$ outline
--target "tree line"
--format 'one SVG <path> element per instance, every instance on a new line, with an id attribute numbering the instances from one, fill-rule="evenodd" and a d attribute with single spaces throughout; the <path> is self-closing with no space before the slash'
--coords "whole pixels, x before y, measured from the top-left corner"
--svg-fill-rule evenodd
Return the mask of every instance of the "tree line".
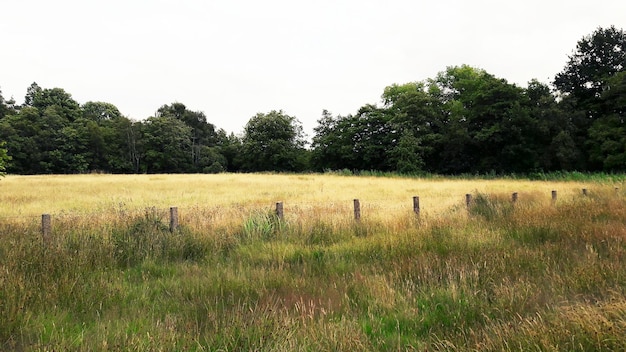
<path id="1" fill-rule="evenodd" d="M 532 79 L 525 89 L 478 68 L 465 65 L 448 67 L 434 77 L 422 81 L 391 85 L 383 89 L 379 104 L 366 104 L 349 116 L 336 116 L 325 110 L 317 122 L 311 144 L 307 143 L 300 120 L 281 111 L 260 112 L 249 120 L 242 135 L 229 134 L 209 122 L 203 112 L 190 110 L 184 104 L 177 102 L 161 106 L 154 115 L 140 122 L 124 117 L 114 105 L 104 102 L 88 102 L 81 105 L 61 88 L 43 88 L 34 83 L 28 88 L 22 106 L 0 96 L 0 171 L 19 174 L 80 173 L 97 171 L 112 173 L 197 173 L 279 171 L 368 170 L 416 173 L 460 174 L 465 173 L 524 173 L 574 170 L 620 172 L 626 171 L 626 126 L 623 118 L 626 105 L 626 33 L 612 26 L 598 29 L 581 39 L 561 72 L 557 73 L 550 85 Z"/>

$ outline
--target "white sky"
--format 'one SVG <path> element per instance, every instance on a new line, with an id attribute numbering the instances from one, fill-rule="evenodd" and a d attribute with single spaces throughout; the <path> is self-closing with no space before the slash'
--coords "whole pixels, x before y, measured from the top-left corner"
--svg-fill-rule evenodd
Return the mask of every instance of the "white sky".
<path id="1" fill-rule="evenodd" d="M 626 28 L 626 0 L 528 0 L 524 1 L 458 0 L 423 1 L 415 0 L 266 0 L 262 1 L 246 0 L 4 0 L 1 5 L 0 28 L 2 35 L 0 61 L 0 88 L 5 99 L 12 97 L 21 104 L 27 88 L 34 81 L 44 88 L 63 88 L 82 104 L 88 101 L 104 101 L 116 105 L 124 115 L 136 120 L 150 117 L 161 105 L 179 101 L 192 110 L 205 112 L 210 123 L 238 134 L 255 113 L 281 109 L 300 120 L 310 137 L 323 109 L 342 115 L 354 113 L 365 104 L 378 102 L 386 85 L 429 79 L 448 66 L 468 64 L 522 86 L 534 77 L 547 84 L 564 67 L 578 40 L 600 27 Z"/>

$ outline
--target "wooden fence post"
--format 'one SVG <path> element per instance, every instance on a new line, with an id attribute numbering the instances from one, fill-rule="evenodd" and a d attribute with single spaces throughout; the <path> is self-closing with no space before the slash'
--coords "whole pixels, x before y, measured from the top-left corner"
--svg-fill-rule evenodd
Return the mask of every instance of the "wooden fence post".
<path id="1" fill-rule="evenodd" d="M 413 210 L 415 214 L 419 217 L 420 213 L 420 209 L 419 196 L 414 196 L 413 199 Z"/>
<path id="2" fill-rule="evenodd" d="M 42 227 L 41 229 L 42 233 L 42 237 L 43 243 L 46 245 L 50 243 L 51 237 L 52 228 L 51 223 L 51 215 L 49 214 L 42 214 Z"/>
<path id="3" fill-rule="evenodd" d="M 515 204 L 517 202 L 518 198 L 518 192 L 514 192 L 513 194 L 512 192 L 512 203 Z"/>
<path id="4" fill-rule="evenodd" d="M 276 205 L 276 215 L 280 221 L 284 220 L 284 212 L 283 203 L 281 202 L 277 202 Z"/>
<path id="5" fill-rule="evenodd" d="M 466 206 L 468 210 L 469 210 L 471 203 L 472 199 L 472 195 L 470 194 L 466 194 L 465 198 L 466 202 Z"/>
<path id="6" fill-rule="evenodd" d="M 360 221 L 361 213 L 360 204 L 359 199 L 354 199 L 354 217 L 356 221 Z"/>
<path id="7" fill-rule="evenodd" d="M 178 208 L 176 207 L 170 207 L 170 232 L 175 232 L 177 229 L 179 224 L 178 217 Z"/>
<path id="8" fill-rule="evenodd" d="M 552 204 L 555 204 L 557 200 L 557 192 L 556 190 L 552 190 L 551 195 L 552 199 L 551 197 Z"/>

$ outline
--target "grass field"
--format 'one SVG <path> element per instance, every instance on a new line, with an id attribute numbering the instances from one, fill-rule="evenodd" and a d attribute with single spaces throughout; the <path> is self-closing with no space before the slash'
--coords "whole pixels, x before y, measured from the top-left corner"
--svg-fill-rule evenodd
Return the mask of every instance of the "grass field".
<path id="1" fill-rule="evenodd" d="M 599 181 L 559 182 L 511 180 L 453 180 L 440 178 L 354 177 L 334 175 L 137 175 L 9 176 L 0 180 L 0 350 L 91 350 L 306 351 L 437 350 L 469 351 L 534 350 L 626 350 L 626 200 L 623 182 Z M 52 213 L 52 240 L 44 246 L 39 227 L 42 213 Z M 179 207 L 180 230 L 169 233 L 168 207 Z M 361 222 L 353 221 L 352 205 L 357 197 L 361 202 Z M 284 202 L 285 218 L 279 221 L 273 213 L 274 203 Z M 420 196 L 421 214 L 418 219 L 412 211 L 412 196 Z M 467 192 L 474 196 L 471 208 L 464 206 Z M 558 202 L 551 203 L 551 190 L 558 190 Z M 519 199 L 512 205 L 510 193 L 518 191 Z"/>

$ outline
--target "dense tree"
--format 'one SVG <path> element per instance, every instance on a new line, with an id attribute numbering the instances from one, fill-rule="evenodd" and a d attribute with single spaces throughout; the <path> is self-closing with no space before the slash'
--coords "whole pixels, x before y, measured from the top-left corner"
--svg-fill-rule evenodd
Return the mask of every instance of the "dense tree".
<path id="1" fill-rule="evenodd" d="M 542 135 L 541 126 L 532 113 L 532 102 L 525 90 L 502 79 L 497 78 L 485 71 L 468 66 L 450 67 L 431 82 L 431 92 L 440 99 L 447 113 L 441 125 L 441 137 L 438 150 L 444 157 L 438 169 L 442 172 L 477 172 L 481 173 L 494 171 L 499 173 L 512 172 L 526 172 L 542 168 L 537 156 L 545 146 L 546 137 Z"/>
<path id="2" fill-rule="evenodd" d="M 15 109 L 14 107 L 15 103 L 13 99 L 11 99 L 8 101 L 6 101 L 2 94 L 2 92 L 0 89 L 0 120 L 6 116 L 10 114 L 15 113 Z"/>
<path id="3" fill-rule="evenodd" d="M 169 105 L 163 105 L 158 110 L 156 116 L 161 117 L 170 117 L 181 121 L 191 128 L 190 153 L 193 170 L 188 171 L 201 172 L 220 172 L 226 170 L 227 164 L 227 159 L 221 153 L 219 146 L 224 140 L 219 134 L 214 125 L 208 122 L 205 113 L 198 111 L 192 111 L 186 108 L 184 104 L 176 102 Z"/>
<path id="4" fill-rule="evenodd" d="M 573 121 L 576 127 L 575 143 L 583 145 L 582 158 L 586 161 L 584 168 L 592 170 L 604 169 L 609 170 L 626 170 L 626 166 L 610 160 L 621 160 L 619 142 L 619 114 L 615 113 L 610 93 L 607 97 L 604 92 L 612 89 L 615 93 L 620 80 L 619 75 L 626 70 L 626 33 L 612 26 L 608 28 L 599 28 L 591 34 L 582 38 L 577 44 L 575 52 L 571 55 L 563 71 L 556 75 L 554 83 L 559 91 L 569 102 L 575 111 L 579 111 L 584 114 L 582 118 L 578 118 Z"/>
<path id="5" fill-rule="evenodd" d="M 311 151 L 307 150 L 301 122 L 279 110 L 255 115 L 248 122 L 241 137 L 216 128 L 203 112 L 190 110 L 180 102 L 160 106 L 155 116 L 143 121 L 130 121 L 113 104 L 102 102 L 88 102 L 81 106 L 62 88 L 45 89 L 34 83 L 29 86 L 22 106 L 16 106 L 13 100 L 5 101 L 0 91 L 0 141 L 7 141 L 2 152 L 2 166 L 10 173 L 71 173 L 98 170 L 117 173 L 138 172 L 300 171 L 312 168 L 316 170 L 336 169 L 395 171 L 410 173 L 428 172 L 449 174 L 494 172 L 498 173 L 571 170 L 626 171 L 626 130 L 624 112 L 626 108 L 626 35 L 621 29 L 601 28 L 580 40 L 562 72 L 554 77 L 555 92 L 546 84 L 533 80 L 524 89 L 477 68 L 465 65 L 448 67 L 430 80 L 386 86 L 378 104 L 365 104 L 353 114 L 336 117 L 326 110 L 315 127 Z M 6 154 L 13 158 L 7 166 Z"/>
<path id="6" fill-rule="evenodd" d="M 319 170 L 328 169 L 335 170 L 339 169 L 362 170 L 376 170 L 387 171 L 391 170 L 393 161 L 388 158 L 388 153 L 396 144 L 396 132 L 390 121 L 390 115 L 385 110 L 372 105 L 367 105 L 360 108 L 357 114 L 334 118 L 325 110 L 322 117 L 318 122 L 318 126 L 313 130 L 317 133 L 313 138 L 312 166 Z"/>
<path id="7" fill-rule="evenodd" d="M 42 88 L 35 82 L 33 82 L 27 89 L 27 91 L 24 100 L 24 106 L 28 106 L 32 107 L 34 103 L 34 101 L 42 92 Z"/>
<path id="8" fill-rule="evenodd" d="M 81 106 L 83 118 L 99 123 L 110 120 L 120 118 L 122 117 L 122 115 L 118 108 L 114 105 L 110 103 L 104 102 L 97 102 L 89 101 Z"/>
<path id="9" fill-rule="evenodd" d="M 579 139 L 575 122 L 580 119 L 584 119 L 584 113 L 575 110 L 572 106 L 572 99 L 568 98 L 562 99 L 559 103 L 548 85 L 532 80 L 528 85 L 525 94 L 529 101 L 529 114 L 537 128 L 535 141 L 537 145 L 536 154 L 533 159 L 537 161 L 540 170 L 548 171 L 584 169 L 584 163 L 581 147 L 584 141 Z"/>
<path id="10" fill-rule="evenodd" d="M 11 159 L 12 158 L 8 155 L 6 147 L 5 149 L 6 142 L 0 142 L 0 176 L 5 176 L 5 173 L 7 169 L 7 164 Z"/>
<path id="11" fill-rule="evenodd" d="M 328 110 L 323 110 L 321 118 L 317 121 L 317 125 L 314 129 L 315 134 L 312 139 L 312 150 L 311 163 L 313 168 L 319 171 L 327 169 L 332 170 L 337 170 L 346 168 L 350 169 L 353 168 L 352 159 L 352 145 L 351 136 L 349 130 L 352 118 L 351 116 L 345 117 L 339 116 L 335 118 Z"/>
<path id="12" fill-rule="evenodd" d="M 179 173 L 184 172 L 190 169 L 192 160 L 191 155 L 191 143 L 192 129 L 182 121 L 171 117 L 155 116 L 147 119 L 142 128 L 142 139 L 144 154 L 144 171 L 151 173 Z"/>
<path id="13" fill-rule="evenodd" d="M 37 108 L 40 112 L 44 112 L 48 107 L 55 107 L 56 111 L 61 117 L 70 121 L 71 122 L 82 116 L 82 112 L 78 103 L 73 99 L 71 95 L 60 88 L 42 89 L 36 86 L 33 89 L 32 98 L 30 104 L 25 104 L 25 105 Z"/>
<path id="14" fill-rule="evenodd" d="M 439 157 L 436 148 L 441 139 L 442 122 L 444 121 L 444 113 L 442 109 L 442 102 L 429 92 L 425 82 L 413 82 L 401 85 L 396 84 L 386 87 L 382 96 L 383 103 L 390 117 L 390 121 L 401 137 L 396 146 L 397 150 L 391 151 L 395 160 L 402 160 L 402 167 L 397 171 L 416 172 L 425 169 L 433 171 Z M 407 164 L 409 160 L 414 160 L 416 164 L 411 166 Z"/>
<path id="15" fill-rule="evenodd" d="M 599 117 L 604 113 L 601 100 L 603 91 L 607 88 L 609 79 L 618 73 L 626 69 L 626 33 L 612 26 L 608 28 L 599 28 L 591 34 L 582 38 L 577 44 L 575 52 L 570 57 L 563 71 L 556 75 L 554 84 L 561 93 L 569 95 L 576 99 L 578 107 L 586 112 L 588 119 L 593 120 Z"/>
<path id="16" fill-rule="evenodd" d="M 591 162 L 599 164 L 605 171 L 626 171 L 626 71 L 622 71 L 607 80 L 607 85 L 602 95 L 602 101 L 605 108 L 605 115 L 595 120 L 589 130 L 588 144 L 590 148 L 589 155 Z"/>
<path id="17" fill-rule="evenodd" d="M 39 163 L 41 156 L 39 142 L 39 135 L 41 131 L 39 111 L 35 108 L 29 107 L 20 109 L 19 114 L 8 115 L 0 121 L 0 140 L 6 141 L 6 148 L 13 159 L 7 170 L 12 173 L 23 174 L 33 174 L 42 172 L 39 168 Z"/>
<path id="18" fill-rule="evenodd" d="M 281 111 L 272 111 L 268 113 L 258 113 L 248 121 L 245 127 L 239 159 L 243 170 L 248 171 L 302 171 L 307 168 L 306 152 L 304 148 L 306 143 L 301 123 L 294 117 L 288 115 Z"/>

